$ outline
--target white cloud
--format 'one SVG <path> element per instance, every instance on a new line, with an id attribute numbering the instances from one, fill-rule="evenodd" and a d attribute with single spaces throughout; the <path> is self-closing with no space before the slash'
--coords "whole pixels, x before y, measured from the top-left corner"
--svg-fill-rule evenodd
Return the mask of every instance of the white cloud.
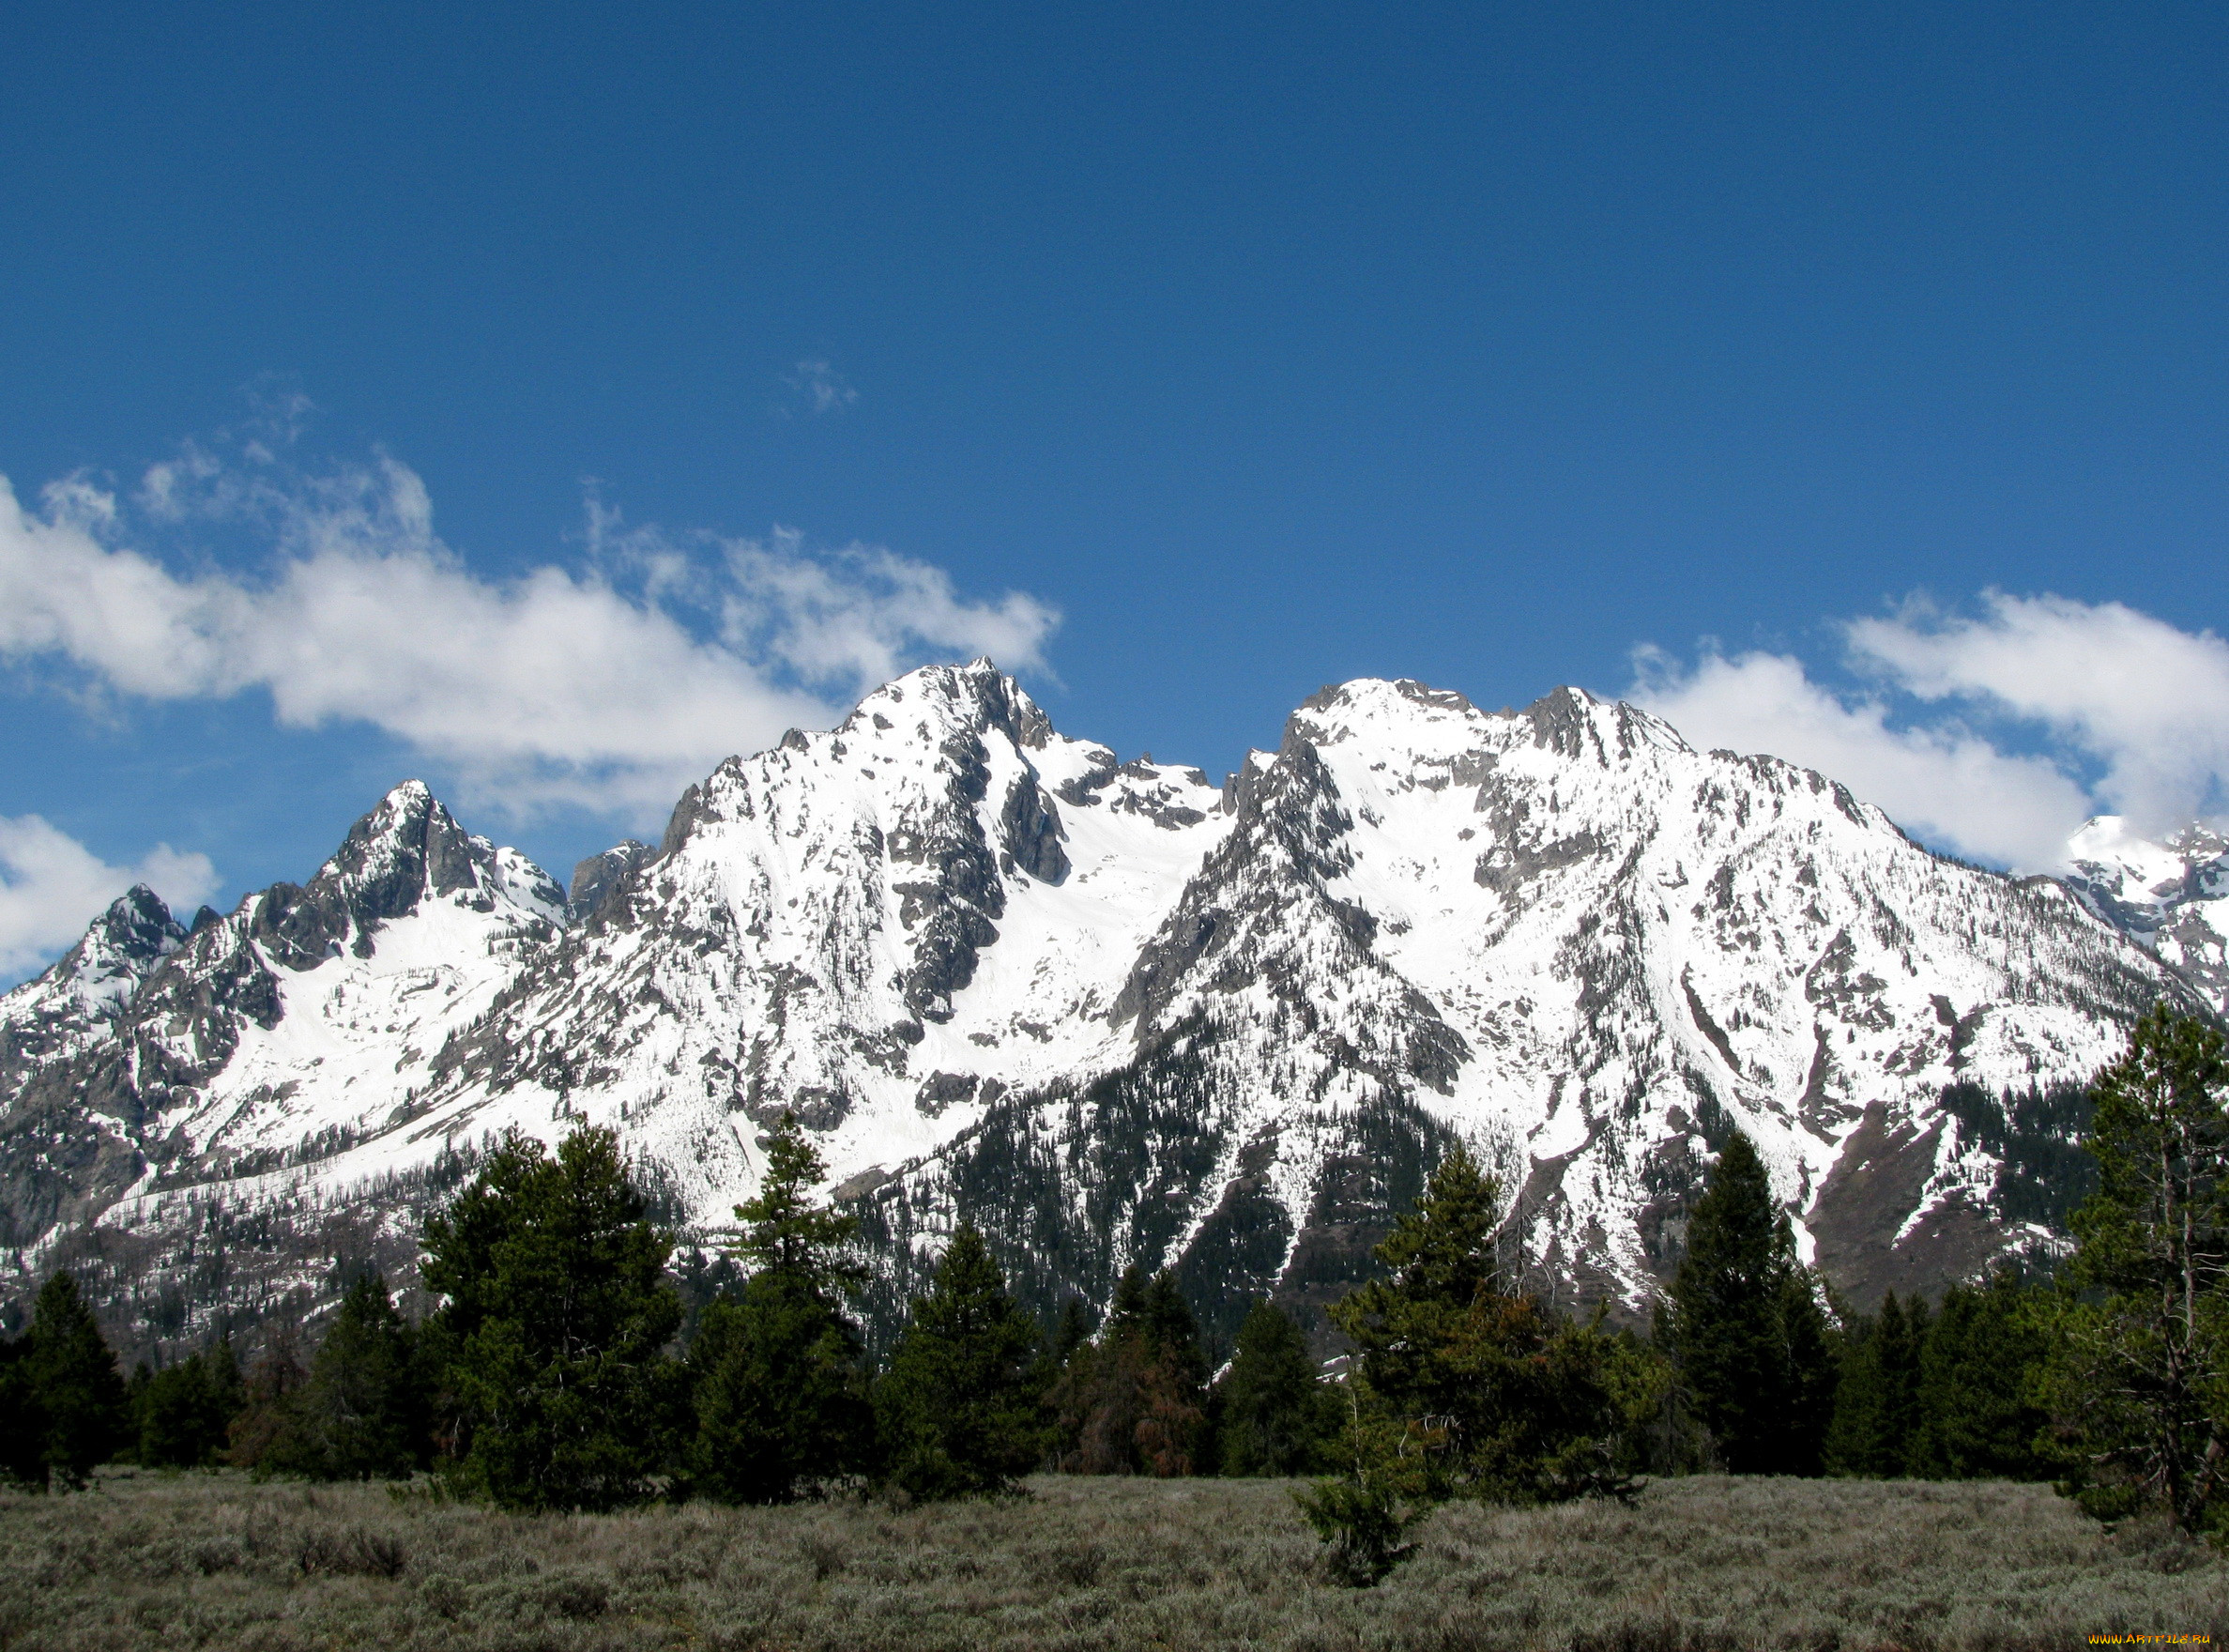
<path id="1" fill-rule="evenodd" d="M 986 654 L 1011 665 L 1045 668 L 1041 647 L 1059 619 L 1055 612 L 1027 593 L 1009 593 L 994 605 L 974 604 L 959 600 L 945 571 L 876 547 L 854 545 L 817 561 L 803 555 L 796 534 L 784 530 L 768 542 L 738 541 L 725 545 L 727 570 L 733 582 L 723 604 L 723 635 L 736 647 L 767 654 L 813 682 L 880 683 L 899 672 L 907 656 L 924 648 L 948 654 Z"/>
<path id="2" fill-rule="evenodd" d="M 1682 669 L 1656 650 L 1645 650 L 1631 698 L 1663 717 L 1696 745 L 1775 756 L 1826 774 L 1927 840 L 1976 858 L 2035 870 L 2059 862 L 2067 838 L 2093 810 L 2084 791 L 2053 764 L 2038 757 L 2008 755 L 1953 722 L 1931 727 L 1891 727 L 1886 706 L 1871 698 L 1847 704 L 1810 680 L 1801 660 L 1758 651 L 1731 659 L 1709 651 L 1690 669 Z"/>
<path id="3" fill-rule="evenodd" d="M 95 915 L 135 883 L 147 883 L 174 908 L 188 913 L 219 887 L 213 867 L 205 854 L 178 852 L 162 844 L 130 869 L 111 866 L 38 815 L 0 818 L 0 984 L 19 978 L 76 941 Z"/>
<path id="4" fill-rule="evenodd" d="M 2188 633 L 2119 603 L 2089 604 L 2052 595 L 2026 598 L 1986 592 L 1975 616 L 1943 616 L 1925 604 L 1911 604 L 1893 618 L 1860 620 L 1847 628 L 1856 658 L 1907 693 L 1932 703 L 1959 702 L 2042 727 L 2053 740 L 2102 768 L 2097 792 L 2106 806 L 2147 833 L 2171 828 L 2222 806 L 2223 776 L 2229 776 L 2229 644 L 2210 632 Z"/>
<path id="5" fill-rule="evenodd" d="M 1922 837 L 1975 857 L 2031 871 L 2062 865 L 2068 838 L 2090 815 L 2122 814 L 2138 832 L 2160 834 L 2220 808 L 2229 770 L 2229 645 L 2208 632 L 2188 633 L 2117 603 L 2090 604 L 2051 595 L 2024 598 L 1988 592 L 1973 615 L 1947 615 L 1916 601 L 1890 617 L 1855 620 L 1841 627 L 1864 689 L 1847 694 L 1823 686 L 1797 657 L 1759 651 L 1728 658 L 1708 648 L 1690 668 L 1652 648 L 1639 650 L 1633 696 L 1700 744 L 1776 755 L 1838 778 Z"/>
<path id="6" fill-rule="evenodd" d="M 797 392 L 799 402 L 809 416 L 819 416 L 841 412 L 858 401 L 858 391 L 825 359 L 800 360 L 791 373 L 784 375 L 784 382 Z"/>
<path id="7" fill-rule="evenodd" d="M 282 724 L 305 728 L 355 720 L 377 727 L 454 771 L 470 799 L 515 812 L 574 803 L 652 822 L 686 784 L 729 755 L 768 745 L 788 726 L 825 726 L 857 695 L 918 659 L 988 652 L 1010 669 L 1040 668 L 1057 613 L 1018 592 L 985 604 L 959 599 L 943 570 L 862 546 L 816 559 L 792 534 L 728 547 L 707 567 L 591 504 L 588 569 L 542 566 L 514 580 L 483 579 L 438 541 L 421 480 L 393 460 L 310 478 L 226 466 L 192 450 L 148 473 L 137 494 L 141 515 L 165 527 L 218 524 L 264 533 L 278 554 L 260 577 L 207 567 L 187 574 L 126 543 L 115 499 L 77 481 L 48 490 L 33 512 L 0 477 L 0 657 L 69 661 L 111 695 L 156 699 L 210 698 L 264 689 Z M 686 622 L 691 605 L 714 617 L 714 635 Z"/>

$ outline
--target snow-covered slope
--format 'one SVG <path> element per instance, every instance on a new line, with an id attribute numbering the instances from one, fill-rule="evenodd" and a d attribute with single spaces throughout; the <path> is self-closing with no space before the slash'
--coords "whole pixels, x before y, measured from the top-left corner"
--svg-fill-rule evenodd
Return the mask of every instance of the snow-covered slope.
<path id="1" fill-rule="evenodd" d="M 915 672 L 868 696 L 841 727 L 726 762 L 683 797 L 658 849 L 624 843 L 577 867 L 570 900 L 519 856 L 466 835 L 420 786 L 398 788 L 306 888 L 278 887 L 155 947 L 144 984 L 20 1059 L 0 1137 L 6 1221 L 27 1259 L 138 1247 L 134 1291 L 172 1288 L 218 1218 L 237 1259 L 252 1213 L 275 1232 L 259 1292 L 314 1274 L 310 1245 L 402 1243 L 464 1149 L 513 1125 L 551 1138 L 579 1120 L 616 1125 L 678 1220 L 715 1224 L 756 1184 L 762 1130 L 786 1107 L 811 1126 L 880 1255 L 879 1305 L 893 1308 L 959 1213 L 974 1216 L 1033 1300 L 1104 1296 L 1126 1262 L 1175 1265 L 1214 1329 L 1262 1291 L 1306 1308 L 1338 1293 L 1447 1140 L 1470 1139 L 1500 1167 L 1513 1201 L 1509 1244 L 1542 1281 L 1633 1304 L 1676 1262 L 1686 1210 L 1712 1148 L 1736 1124 L 1756 1137 L 1811 1253 L 1858 1297 L 1970 1273 L 2023 1233 L 2000 1209 L 2003 1094 L 2087 1077 L 2156 997 L 2202 1002 L 2183 975 L 2052 880 L 2015 880 L 1932 857 L 1829 779 L 1770 758 L 1699 752 L 1649 714 L 1563 689 L 1522 711 L 1490 712 L 1412 682 L 1357 681 L 1315 696 L 1225 785 L 1061 736 L 1015 682 L 985 663 Z M 64 967 L 0 1002 L 0 1028 L 35 1022 L 69 979 Z"/>
<path id="2" fill-rule="evenodd" d="M 0 1025 L 12 1026 L 77 978 L 71 963 L 101 941 L 108 958 L 103 1015 L 22 1072 L 0 1123 L 0 1186 L 6 1194 L 4 1243 L 28 1246 L 61 1223 L 171 1184 L 200 1185 L 297 1159 L 320 1159 L 360 1138 L 386 1130 L 453 1032 L 485 1012 L 530 951 L 554 938 L 563 893 L 524 856 L 466 834 L 420 782 L 391 790 L 305 886 L 280 884 L 249 897 L 228 917 L 208 913 L 184 937 L 148 892 L 125 896 L 53 971 L 0 1000 Z M 128 905 L 135 918 L 128 949 L 109 943 Z M 144 978 L 127 998 L 120 987 L 133 971 Z"/>
<path id="3" fill-rule="evenodd" d="M 2130 831 L 2118 817 L 2102 817 L 2090 820 L 2068 846 L 2074 871 L 2068 880 L 2091 908 L 2206 989 L 2217 1008 L 2229 1011 L 2229 840 L 2205 826 L 2192 824 L 2161 842 L 2148 841 Z"/>

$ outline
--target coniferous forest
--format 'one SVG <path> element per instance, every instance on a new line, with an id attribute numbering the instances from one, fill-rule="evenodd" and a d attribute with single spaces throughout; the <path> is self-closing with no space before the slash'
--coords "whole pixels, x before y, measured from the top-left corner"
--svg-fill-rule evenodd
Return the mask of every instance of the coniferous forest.
<path id="1" fill-rule="evenodd" d="M 852 1308 L 863 1281 L 853 1218 L 817 1199 L 823 1166 L 794 1117 L 774 1131 L 764 1185 L 737 1213 L 710 1299 L 685 1304 L 664 1231 L 608 1131 L 578 1129 L 554 1151 L 512 1137 L 424 1227 L 421 1277 L 437 1307 L 413 1322 L 373 1271 L 351 1279 L 313 1350 L 276 1338 L 245 1366 L 223 1338 L 164 1369 L 122 1373 L 69 1273 L 47 1280 L 26 1331 L 0 1348 L 0 1450 L 14 1483 L 60 1493 L 84 1487 L 111 1461 L 177 1471 L 223 1465 L 314 1482 L 417 1480 L 447 1498 L 517 1512 L 606 1511 L 650 1504 L 780 1505 L 866 1494 L 895 1507 L 1018 1494 L 1027 1475 L 1292 1477 L 1329 1576 L 1356 1586 L 1379 1583 L 1415 1551 L 1418 1523 L 1450 1504 L 1517 1508 L 1632 1498 L 1642 1484 L 1694 1473 L 1804 1478 L 2043 1481 L 2105 1522 L 2148 1517 L 2192 1539 L 2229 1532 L 2229 1060 L 2218 1026 L 2158 1011 L 2136 1025 L 2127 1054 L 2098 1076 L 2083 1151 L 2093 1180 L 2062 1260 L 1855 1312 L 1804 1263 L 1754 1148 L 1732 1133 L 1690 1214 L 1684 1261 L 1645 1329 L 1558 1310 L 1498 1262 L 1504 1191 L 1457 1144 L 1375 1252 L 1381 1271 L 1331 1310 L 1347 1353 L 1323 1368 L 1294 1321 L 1266 1300 L 1253 1305 L 1220 1371 L 1211 1369 L 1193 1313 L 1172 1275 L 1123 1274 L 1099 1323 L 1074 1299 L 1049 1325 L 1023 1311 L 979 1232 L 961 1225 L 885 1358 L 871 1359 Z"/>

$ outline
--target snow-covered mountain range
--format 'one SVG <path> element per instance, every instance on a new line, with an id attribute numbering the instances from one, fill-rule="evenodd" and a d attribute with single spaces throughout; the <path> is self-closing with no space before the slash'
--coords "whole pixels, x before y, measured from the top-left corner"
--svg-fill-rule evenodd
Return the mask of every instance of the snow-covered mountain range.
<path id="1" fill-rule="evenodd" d="M 321 1288 L 336 1258 L 405 1261 L 421 1212 L 504 1127 L 554 1137 L 580 1119 L 617 1126 L 674 1221 L 714 1227 L 756 1183 L 766 1126 L 789 1108 L 812 1129 L 878 1253 L 877 1311 L 894 1309 L 961 1212 L 981 1224 L 1032 1302 L 1105 1298 L 1123 1264 L 1174 1265 L 1214 1333 L 1265 1292 L 1305 1310 L 1341 1292 L 1447 1140 L 1469 1139 L 1499 1167 L 1512 1203 L 1507 1243 L 1537 1279 L 1634 1308 L 1672 1266 L 1711 1146 L 1736 1124 L 1757 1139 L 1809 1254 L 1857 1298 L 1970 1274 L 2048 1226 L 2051 1188 L 2007 1191 L 2029 1165 L 2044 1094 L 2091 1074 L 2151 1002 L 2222 1005 L 2226 845 L 2198 832 L 2155 847 L 2095 821 L 2076 843 L 2077 877 L 2015 880 L 1931 855 L 1832 780 L 1772 758 L 1699 752 L 1657 718 L 1571 690 L 1495 713 L 1414 683 L 1362 681 L 1323 691 L 1226 782 L 1061 736 L 1015 682 L 985 662 L 917 671 L 870 695 L 840 727 L 728 761 L 682 797 L 660 846 L 627 843 L 581 864 L 569 895 L 521 855 L 467 834 L 420 783 L 392 790 L 305 886 L 277 885 L 183 930 L 144 888 L 116 902 L 53 970 L 0 999 L 0 1235 L 19 1281 L 67 1260 L 155 1337 L 184 1335 L 216 1311 L 252 1318 Z"/>

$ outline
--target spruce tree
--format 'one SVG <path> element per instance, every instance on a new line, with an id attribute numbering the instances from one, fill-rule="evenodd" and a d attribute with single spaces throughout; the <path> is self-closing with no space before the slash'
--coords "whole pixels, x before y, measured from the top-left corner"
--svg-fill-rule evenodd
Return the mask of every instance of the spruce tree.
<path id="1" fill-rule="evenodd" d="M 1506 1290 L 1494 1256 L 1500 1196 L 1494 1183 L 1459 1144 L 1437 1166 L 1414 1209 L 1401 1216 L 1375 1254 L 1392 1272 L 1349 1294 L 1331 1308 L 1331 1318 L 1359 1350 L 1357 1399 L 1377 1407 L 1386 1427 L 1379 1435 L 1406 1464 L 1417 1497 L 1471 1496 L 1513 1503 L 1536 1503 L 1626 1488 L 1616 1454 L 1623 1421 L 1611 1384 L 1612 1343 L 1592 1328 L 1559 1320 L 1532 1296 Z"/>
<path id="2" fill-rule="evenodd" d="M 1685 1395 L 1721 1464 L 1732 1473 L 1816 1475 L 1831 1411 L 1835 1371 L 1815 1282 L 1796 1259 L 1791 1224 L 1774 1202 L 1763 1165 L 1746 1134 L 1731 1134 L 1690 1219 L 1686 1255 L 1674 1278 L 1666 1333 L 1675 1356 Z"/>
<path id="3" fill-rule="evenodd" d="M 458 1451 L 453 1470 L 462 1487 L 509 1507 L 596 1510 L 639 1501 L 650 1494 L 664 1439 L 669 1378 L 663 1351 L 680 1319 L 679 1302 L 662 1276 L 672 1240 L 651 1224 L 611 1131 L 584 1127 L 566 1138 L 552 1159 L 532 1139 L 510 1134 L 492 1153 L 472 1184 L 427 1224 L 421 1279 L 445 1300 L 429 1326 L 448 1396 Z"/>
<path id="4" fill-rule="evenodd" d="M 938 1266 L 930 1293 L 913 1301 L 911 1318 L 874 1394 L 885 1481 L 917 1498 L 944 1498 L 1011 1491 L 1043 1456 L 1047 1441 L 1041 1403 L 1045 1372 L 1038 1356 L 1038 1332 L 1007 1293 L 1003 1278 L 974 1226 L 963 1223 Z"/>
<path id="5" fill-rule="evenodd" d="M 2049 1420 L 2038 1400 L 2038 1386 L 2050 1346 L 2023 1289 L 2008 1272 L 1979 1287 L 1952 1286 L 1926 1334 L 1920 1358 L 1919 1427 L 1913 1452 L 1913 1472 L 1927 1478 L 2002 1478 L 2030 1480 L 2052 1477 L 2038 1443 Z"/>
<path id="6" fill-rule="evenodd" d="M 92 1313 L 82 1300 L 73 1275 L 60 1271 L 46 1282 L 37 1298 L 24 1353 L 14 1364 L 23 1400 L 19 1418 L 29 1432 L 14 1451 L 20 1477 L 43 1486 L 84 1487 L 95 1466 L 109 1460 L 125 1437 L 125 1382 Z"/>
<path id="7" fill-rule="evenodd" d="M 285 1431 L 266 1454 L 263 1467 L 324 1479 L 401 1478 L 430 1459 L 430 1396 L 413 1328 L 395 1307 L 381 1275 L 366 1270 L 350 1284 L 304 1379 L 288 1397 Z"/>
<path id="8" fill-rule="evenodd" d="M 1080 1297 L 1069 1297 L 1063 1302 L 1054 1334 L 1051 1354 L 1056 1368 L 1064 1368 L 1077 1350 L 1089 1342 L 1092 1333 L 1091 1313 Z"/>
<path id="9" fill-rule="evenodd" d="M 27 1486 L 45 1486 L 46 1475 L 43 1453 L 44 1426 L 30 1374 L 30 1338 L 26 1335 L 11 1338 L 0 1336 L 0 1477 Z"/>
<path id="10" fill-rule="evenodd" d="M 1891 1291 L 1870 1321 L 1862 1322 L 1846 1340 L 1824 1456 L 1827 1473 L 1878 1478 L 1900 1478 L 1910 1471 L 1918 1426 L 1920 1352 L 1928 1323 L 1923 1300 L 1914 1298 L 1910 1315 Z"/>
<path id="11" fill-rule="evenodd" d="M 1163 1477 L 1192 1475 L 1206 1466 L 1212 1442 L 1208 1430 L 1205 1358 L 1198 1346 L 1196 1323 L 1170 1272 L 1150 1277 L 1135 1263 L 1122 1276 L 1099 1338 L 1072 1355 L 1051 1395 L 1061 1443 L 1060 1464 L 1066 1472 L 1092 1474 L 1144 1474 Z"/>
<path id="12" fill-rule="evenodd" d="M 1298 1476 L 1325 1469 L 1329 1442 L 1338 1429 L 1337 1396 L 1321 1381 L 1304 1335 L 1290 1317 L 1264 1299 L 1256 1302 L 1239 1329 L 1232 1364 L 1216 1385 L 1217 1454 L 1221 1473 L 1228 1476 Z"/>
<path id="13" fill-rule="evenodd" d="M 735 1252 L 751 1274 L 735 1297 L 707 1308 L 687 1359 L 695 1430 L 687 1462 L 694 1488 L 705 1495 L 735 1503 L 786 1503 L 828 1481 L 868 1467 L 874 1429 L 859 1340 L 841 1302 L 864 1277 L 864 1269 L 848 1256 L 858 1221 L 817 1203 L 814 1193 L 825 1167 L 792 1113 L 786 1111 L 772 1134 L 759 1193 L 735 1210 L 741 1228 Z"/>
<path id="14" fill-rule="evenodd" d="M 2229 1055 L 2221 1028 L 2198 1017 L 2176 1016 L 2162 1003 L 2136 1023 L 2127 1055 L 2099 1074 L 2088 1149 L 2099 1165 L 2099 1189 L 2073 1216 L 2078 1248 L 2062 1276 L 2067 1291 L 2049 1389 L 2073 1483 L 2086 1509 L 2108 1518 L 2156 1507 L 2186 1532 L 2212 1523 L 2229 1491 L 2229 1408 L 2221 1398 L 2229 1375 Z"/>
<path id="15" fill-rule="evenodd" d="M 240 1376 L 228 1337 L 172 1366 L 148 1375 L 144 1384 L 135 1382 L 131 1409 L 136 1421 L 137 1459 L 144 1465 L 161 1468 L 213 1467 L 226 1453 L 230 1427 L 244 1404 Z"/>

